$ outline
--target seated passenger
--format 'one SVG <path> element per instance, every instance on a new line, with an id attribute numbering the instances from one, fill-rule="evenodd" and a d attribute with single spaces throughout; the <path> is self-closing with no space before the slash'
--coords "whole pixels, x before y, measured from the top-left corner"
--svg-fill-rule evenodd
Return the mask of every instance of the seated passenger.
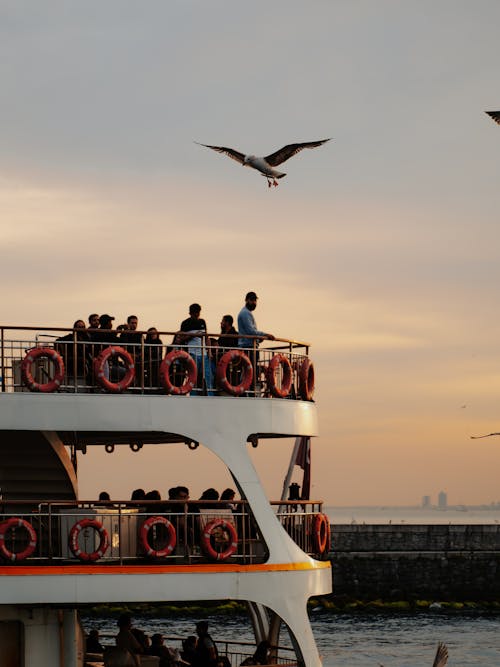
<path id="1" fill-rule="evenodd" d="M 220 496 L 220 501 L 225 503 L 220 506 L 229 509 L 232 511 L 236 508 L 233 502 L 235 498 L 235 491 L 230 488 L 226 488 Z"/>
<path id="2" fill-rule="evenodd" d="M 96 629 L 91 629 L 86 640 L 86 653 L 94 653 L 101 654 L 104 652 L 104 648 L 99 640 L 99 631 Z"/>
<path id="3" fill-rule="evenodd" d="M 191 665 L 195 665 L 197 657 L 196 648 L 197 640 L 196 636 L 192 635 L 185 638 L 182 642 L 182 647 L 181 656 L 183 660 Z"/>
<path id="4" fill-rule="evenodd" d="M 163 635 L 157 633 L 152 636 L 151 645 L 148 649 L 147 654 L 160 657 L 159 667 L 174 667 L 178 664 L 184 662 L 178 652 L 171 649 L 164 643 Z"/>
<path id="5" fill-rule="evenodd" d="M 133 491 L 131 495 L 131 500 L 140 501 L 140 500 L 144 500 L 146 498 L 146 494 L 144 490 L 145 489 L 139 488 Z"/>
<path id="6" fill-rule="evenodd" d="M 213 488 L 207 488 L 202 494 L 199 500 L 203 502 L 197 504 L 198 509 L 216 509 L 217 507 L 212 503 L 207 503 L 202 501 L 215 501 L 219 500 L 219 494 L 217 490 Z"/>
<path id="7" fill-rule="evenodd" d="M 264 640 L 259 643 L 253 656 L 247 658 L 241 663 L 240 667 L 244 667 L 248 665 L 268 665 L 270 660 L 269 654 L 271 646 L 270 641 Z"/>
<path id="8" fill-rule="evenodd" d="M 85 379 L 88 371 L 90 359 L 89 350 L 86 344 L 91 341 L 83 320 L 78 320 L 73 323 L 73 328 L 78 330 L 76 335 L 72 332 L 57 339 L 55 347 L 56 351 L 63 357 L 66 375 L 71 378 L 75 378 Z M 75 374 L 75 347 L 76 349 L 76 377 Z"/>
<path id="9" fill-rule="evenodd" d="M 131 616 L 128 614 L 123 614 L 119 617 L 118 622 L 119 632 L 116 637 L 116 647 L 129 652 L 133 658 L 137 667 L 140 667 L 140 660 L 139 655 L 145 653 L 143 648 L 132 632 L 132 627 Z"/>
<path id="10" fill-rule="evenodd" d="M 196 630 L 198 637 L 196 649 L 195 667 L 217 667 L 218 651 L 216 644 L 208 632 L 208 621 L 203 620 L 196 623 Z"/>
<path id="11" fill-rule="evenodd" d="M 145 383 L 148 387 L 155 388 L 159 386 L 159 368 L 162 360 L 163 344 L 155 327 L 151 327 L 147 330 L 147 334 L 145 340 L 144 358 L 145 376 Z"/>

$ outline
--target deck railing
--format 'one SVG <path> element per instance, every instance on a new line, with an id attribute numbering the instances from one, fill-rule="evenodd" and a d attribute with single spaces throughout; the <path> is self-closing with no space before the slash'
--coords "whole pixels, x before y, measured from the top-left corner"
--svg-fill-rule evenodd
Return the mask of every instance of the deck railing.
<path id="1" fill-rule="evenodd" d="M 256 646 L 254 643 L 213 638 L 217 648 L 219 656 L 226 656 L 231 667 L 239 667 L 244 660 L 252 657 L 255 652 Z M 293 667 L 298 664 L 295 654 L 295 650 L 288 646 L 280 645 L 270 647 L 268 665 L 283 665 L 287 667 Z M 169 648 L 182 652 L 184 637 L 162 633 L 166 644 Z M 109 633 L 101 632 L 98 637 L 104 647 L 115 645 L 115 641 L 116 635 Z"/>
<path id="2" fill-rule="evenodd" d="M 268 556 L 267 547 L 246 501 L 239 501 L 230 506 L 214 501 L 203 501 L 201 508 L 199 501 L 131 501 L 41 502 L 36 506 L 33 501 L 4 501 L 0 502 L 0 565 L 10 562 L 20 562 L 44 564 L 74 564 L 84 562 L 104 564 L 142 564 L 146 562 L 165 564 L 193 564 L 214 561 L 243 564 L 264 563 Z M 282 527 L 307 554 L 315 555 L 314 522 L 321 510 L 323 503 L 315 501 L 302 501 L 298 502 L 272 502 Z"/>
<path id="3" fill-rule="evenodd" d="M 234 347 L 219 347 L 217 339 L 220 334 L 206 334 L 196 346 L 175 332 L 159 332 L 158 342 L 152 343 L 146 339 L 147 332 L 134 332 L 136 339 L 133 343 L 120 340 L 120 332 L 59 328 L 0 326 L 1 392 L 45 391 L 53 379 L 58 381 L 47 390 L 76 393 L 97 393 L 111 391 L 144 394 L 188 393 L 192 395 L 243 395 L 247 397 L 270 397 L 312 400 L 312 391 L 304 392 L 301 379 L 304 374 L 304 362 L 309 367 L 309 344 L 285 339 L 261 342 L 258 337 L 251 337 L 253 346 L 245 348 L 238 348 L 238 336 L 234 336 Z M 29 366 L 32 383 L 26 381 L 26 365 L 23 361 L 31 351 L 42 349 L 52 353 L 31 360 Z M 117 354 L 96 363 L 103 351 L 110 348 L 124 348 L 129 357 Z M 161 365 L 168 353 L 180 352 L 169 366 L 168 379 L 164 381 L 166 367 Z M 237 355 L 231 359 L 222 361 L 224 354 L 235 350 L 245 353 L 248 361 Z M 233 393 L 228 387 L 238 389 Z M 110 335 L 117 339 L 110 342 Z"/>

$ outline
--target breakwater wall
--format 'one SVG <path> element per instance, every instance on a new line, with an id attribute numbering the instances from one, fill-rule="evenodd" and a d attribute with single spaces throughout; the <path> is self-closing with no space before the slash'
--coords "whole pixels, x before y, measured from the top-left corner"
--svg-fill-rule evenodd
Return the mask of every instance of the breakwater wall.
<path id="1" fill-rule="evenodd" d="M 494 600 L 500 600 L 500 525 L 332 525 L 332 550 L 331 557 L 334 595 L 343 595 L 364 600 L 377 598 L 392 599 Z"/>

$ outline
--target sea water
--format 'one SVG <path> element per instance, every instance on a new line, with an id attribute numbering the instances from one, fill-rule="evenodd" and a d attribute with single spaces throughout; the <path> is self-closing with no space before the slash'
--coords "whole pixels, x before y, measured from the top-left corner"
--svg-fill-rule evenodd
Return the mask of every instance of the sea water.
<path id="1" fill-rule="evenodd" d="M 422 612 L 411 614 L 334 614 L 322 609 L 311 613 L 311 623 L 324 667 L 380 667 L 431 667 L 438 642 L 446 643 L 449 650 L 449 666 L 464 667 L 482 665 L 488 667 L 498 667 L 500 663 L 500 616 L 462 613 Z M 254 641 L 249 619 L 242 615 L 227 616 L 207 615 L 210 633 L 216 641 Z M 134 618 L 134 626 L 142 628 L 149 636 L 159 631 L 166 636 L 184 637 L 195 634 L 195 623 L 199 618 L 178 616 L 174 619 Z M 96 627 L 103 633 L 111 636 L 117 633 L 116 619 L 83 617 L 83 625 L 86 630 Z M 281 642 L 284 646 L 290 643 L 284 633 Z M 172 640 L 171 645 L 175 648 L 181 645 Z M 110 636 L 107 641 L 113 643 Z"/>
<path id="2" fill-rule="evenodd" d="M 375 506 L 343 507 L 323 507 L 332 524 L 419 524 L 423 525 L 430 524 L 500 524 L 500 507 L 487 508 L 470 506 L 454 506 L 443 509 L 432 507 L 425 508 L 416 507 Z"/>

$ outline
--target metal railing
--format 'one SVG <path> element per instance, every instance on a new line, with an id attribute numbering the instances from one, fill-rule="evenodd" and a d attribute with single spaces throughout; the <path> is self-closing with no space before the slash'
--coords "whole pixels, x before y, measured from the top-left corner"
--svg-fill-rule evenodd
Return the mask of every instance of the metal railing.
<path id="1" fill-rule="evenodd" d="M 1 392 L 26 392 L 31 390 L 22 373 L 22 362 L 30 351 L 42 348 L 57 352 L 64 365 L 62 377 L 55 390 L 61 392 L 84 393 L 99 393 L 107 390 L 102 376 L 114 384 L 122 382 L 129 372 L 129 361 L 117 355 L 103 362 L 100 371 L 96 371 L 96 359 L 105 348 L 120 346 L 132 356 L 133 368 L 131 381 L 124 390 L 136 394 L 188 393 L 192 395 L 219 395 L 228 394 L 220 380 L 221 359 L 225 353 L 236 349 L 245 353 L 251 363 L 252 379 L 248 387 L 238 395 L 249 397 L 277 397 L 289 399 L 299 398 L 299 375 L 301 366 L 308 357 L 310 344 L 286 339 L 262 342 L 258 337 L 244 336 L 254 341 L 252 347 L 238 348 L 238 336 L 234 335 L 234 347 L 219 347 L 217 339 L 220 334 L 207 334 L 198 339 L 201 343 L 194 345 L 176 332 L 159 332 L 156 342 L 148 342 L 147 332 L 135 331 L 136 341 L 131 343 L 121 339 L 118 331 L 84 329 L 0 326 Z M 183 390 L 179 392 L 166 388 L 160 370 L 162 361 L 172 351 L 184 351 L 192 360 L 194 382 L 189 391 L 184 391 L 189 377 L 189 366 L 185 358 L 174 361 L 169 372 L 172 386 Z M 39 384 L 48 383 L 56 374 L 58 361 L 48 356 L 42 356 L 30 363 L 30 371 L 34 381 Z M 238 386 L 245 378 L 245 360 L 237 357 L 228 363 L 225 374 L 230 386 Z M 275 355 L 282 355 L 289 361 L 278 364 L 270 378 L 270 363 Z M 281 390 L 289 384 L 288 392 Z M 274 393 L 271 384 L 279 390 Z M 173 342 L 164 343 L 167 338 Z"/>
<path id="2" fill-rule="evenodd" d="M 244 660 L 252 657 L 255 652 L 256 646 L 254 643 L 241 641 L 227 640 L 217 638 L 213 638 L 218 650 L 218 655 L 227 657 L 231 667 L 239 667 Z M 295 650 L 292 647 L 280 645 L 278 646 L 271 646 L 269 650 L 269 660 L 268 665 L 283 665 L 287 667 L 293 667 L 298 664 L 295 654 Z M 185 638 L 177 635 L 168 635 L 168 633 L 162 633 L 166 644 L 170 648 L 182 652 L 183 648 L 183 642 Z M 100 633 L 99 637 L 104 647 L 109 646 L 114 646 L 116 635 L 109 633 Z"/>
<path id="3" fill-rule="evenodd" d="M 242 564 L 264 563 L 268 557 L 266 544 L 252 515 L 247 501 L 238 501 L 230 506 L 218 501 L 122 501 L 41 502 L 0 500 L 0 566 L 10 561 L 44 564 L 72 564 L 97 561 L 101 564 L 140 564 L 147 562 L 166 564 L 194 564 L 218 560 L 221 554 L 224 562 Z M 316 555 L 313 528 L 314 517 L 321 511 L 322 503 L 317 501 L 288 502 L 290 501 L 271 502 L 277 511 L 277 517 L 285 530 L 306 553 Z"/>

